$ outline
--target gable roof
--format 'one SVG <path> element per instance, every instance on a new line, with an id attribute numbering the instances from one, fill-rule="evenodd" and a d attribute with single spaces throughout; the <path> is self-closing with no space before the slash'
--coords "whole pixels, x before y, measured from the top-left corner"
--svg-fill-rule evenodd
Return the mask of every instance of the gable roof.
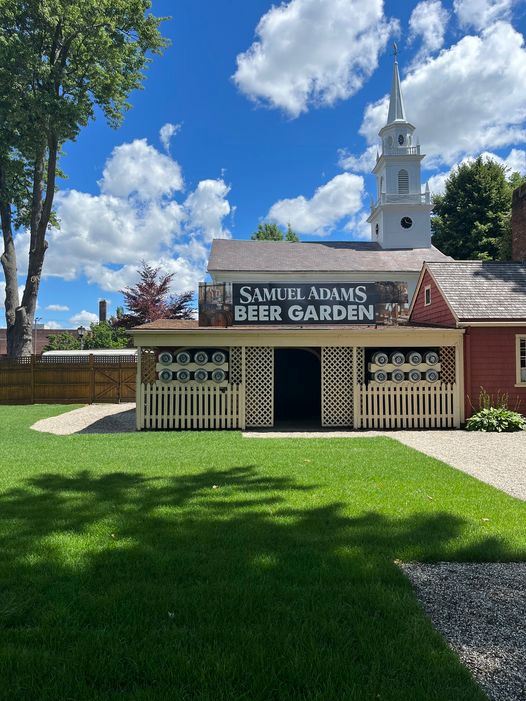
<path id="1" fill-rule="evenodd" d="M 526 320 L 526 264 L 514 262 L 451 261 L 453 262 L 428 262 L 425 267 L 429 271 L 458 321 Z"/>
<path id="2" fill-rule="evenodd" d="M 383 249 L 379 244 L 371 242 L 328 241 L 324 242 L 300 242 L 296 243 L 264 241 L 215 239 L 212 244 L 208 265 L 208 272 L 265 272 L 269 273 L 306 272 L 340 272 L 365 271 L 419 272 L 425 261 L 447 261 L 451 259 L 433 247 L 414 249 Z"/>

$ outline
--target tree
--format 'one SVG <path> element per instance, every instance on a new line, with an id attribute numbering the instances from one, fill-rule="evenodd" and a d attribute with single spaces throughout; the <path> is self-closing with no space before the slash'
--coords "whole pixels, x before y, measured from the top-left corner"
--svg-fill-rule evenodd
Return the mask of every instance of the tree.
<path id="1" fill-rule="evenodd" d="M 61 332 L 62 333 L 48 335 L 48 344 L 43 349 L 43 351 L 62 350 L 80 350 L 80 341 L 73 333 Z"/>
<path id="2" fill-rule="evenodd" d="M 85 336 L 83 346 L 84 350 L 101 349 L 114 349 L 125 348 L 130 345 L 130 338 L 124 328 L 115 326 L 109 322 L 97 322 L 90 325 L 90 329 Z M 48 343 L 43 351 L 54 350 L 80 350 L 81 346 L 79 338 L 72 333 L 62 332 L 62 333 L 48 336 Z"/>
<path id="3" fill-rule="evenodd" d="M 49 225 L 54 223 L 53 206 L 61 149 L 66 142 L 77 138 L 80 131 L 100 110 L 112 126 L 118 126 L 128 105 L 127 98 L 132 90 L 140 88 L 145 66 L 149 63 L 148 52 L 159 53 L 166 44 L 159 31 L 161 19 L 145 13 L 151 6 L 150 0 L 15 0 L 0 0 L 0 217 L 4 247 L 1 258 L 6 284 L 5 302 L 8 352 L 12 357 L 31 354 L 31 333 L 47 245 L 46 236 Z M 24 291 L 20 301 L 18 290 L 18 270 L 14 239 L 16 230 L 27 229 L 29 237 L 29 256 Z"/>
<path id="4" fill-rule="evenodd" d="M 506 167 L 493 160 L 480 157 L 473 161 L 462 164 L 448 177 L 444 194 L 433 197 L 433 214 L 432 221 L 433 243 L 444 253 L 456 259 L 469 259 L 496 260 L 509 258 L 511 254 L 511 246 L 506 243 L 511 240 L 511 196 L 513 188 L 521 176 L 515 173 L 508 177 Z"/>
<path id="5" fill-rule="evenodd" d="M 124 297 L 125 306 L 127 310 L 115 319 L 114 323 L 118 326 L 129 328 L 163 318 L 176 319 L 194 319 L 194 312 L 192 304 L 194 294 L 190 291 L 177 295 L 170 295 L 169 291 L 174 275 L 170 274 L 161 275 L 160 268 L 154 268 L 143 261 L 139 274 L 139 282 L 133 287 L 128 287 L 121 291 Z"/>
<path id="6" fill-rule="evenodd" d="M 253 233 L 251 239 L 253 240 L 278 241 L 299 242 L 299 238 L 296 233 L 292 229 L 289 223 L 286 231 L 285 236 L 281 228 L 276 223 L 260 223 L 256 232 Z"/>

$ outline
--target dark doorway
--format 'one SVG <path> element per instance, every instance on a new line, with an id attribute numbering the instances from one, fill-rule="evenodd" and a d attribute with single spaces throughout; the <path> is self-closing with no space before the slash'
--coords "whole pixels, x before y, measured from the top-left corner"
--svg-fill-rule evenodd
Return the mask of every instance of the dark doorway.
<path id="1" fill-rule="evenodd" d="M 321 421 L 321 371 L 320 350 L 315 348 L 290 348 L 285 349 L 275 349 L 274 395 L 275 399 L 275 423 L 298 424 L 310 424 L 319 428 Z"/>

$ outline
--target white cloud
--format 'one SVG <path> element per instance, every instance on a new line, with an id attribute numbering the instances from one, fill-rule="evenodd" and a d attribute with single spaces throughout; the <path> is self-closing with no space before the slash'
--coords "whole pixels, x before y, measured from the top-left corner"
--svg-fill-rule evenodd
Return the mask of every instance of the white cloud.
<path id="1" fill-rule="evenodd" d="M 188 224 L 191 229 L 201 233 L 205 241 L 210 241 L 214 238 L 229 238 L 229 231 L 222 228 L 222 221 L 230 212 L 230 206 L 226 198 L 230 189 L 223 180 L 213 180 L 209 179 L 199 182 L 197 187 L 187 198 L 185 202 L 185 208 L 188 214 Z"/>
<path id="2" fill-rule="evenodd" d="M 398 27 L 398 23 L 385 19 L 382 0 L 292 0 L 271 8 L 260 20 L 256 29 L 257 39 L 248 50 L 237 57 L 237 69 L 233 78 L 239 89 L 250 98 L 284 110 L 290 117 L 296 117 L 311 106 L 326 106 L 347 98 L 357 92 L 377 67 L 379 54 L 384 48 L 389 37 Z"/>
<path id="3" fill-rule="evenodd" d="M 459 42 L 410 72 L 402 83 L 408 117 L 417 127 L 424 152 L 428 154 L 427 166 L 453 164 L 465 155 L 476 154 L 488 149 L 497 149 L 526 140 L 526 93 L 519 76 L 526 74 L 526 55 L 523 36 L 510 25 L 501 22 L 485 30 L 481 36 L 465 36 Z M 370 144 L 376 144 L 378 131 L 386 122 L 388 107 L 388 95 L 377 102 L 367 106 L 360 130 Z"/>
<path id="4" fill-rule="evenodd" d="M 166 123 L 159 131 L 159 136 L 162 144 L 165 150 L 169 153 L 171 140 L 181 129 L 181 124 Z"/>
<path id="5" fill-rule="evenodd" d="M 103 178 L 100 182 L 101 194 L 97 195 L 71 190 L 57 193 L 55 202 L 61 229 L 52 229 L 48 236 L 50 244 L 44 267 L 44 275 L 60 277 L 69 281 L 85 275 L 89 283 L 93 283 L 108 291 L 117 291 L 135 282 L 142 259 L 168 272 L 174 272 L 173 292 L 194 289 L 205 274 L 209 244 L 212 238 L 229 238 L 231 233 L 223 224 L 232 209 L 227 199 L 230 187 L 221 179 L 199 181 L 180 203 L 174 199 L 174 191 L 182 187 L 183 180 L 179 164 L 169 156 L 162 154 L 142 139 L 115 148 L 105 165 Z M 17 236 L 16 242 L 19 255 L 25 255 L 29 244 L 27 232 Z"/>
<path id="6" fill-rule="evenodd" d="M 473 27 L 478 30 L 482 29 L 501 19 L 510 19 L 513 5 L 517 4 L 518 0 L 454 0 L 453 6 L 458 18 L 459 22 L 462 27 Z"/>
<path id="7" fill-rule="evenodd" d="M 69 311 L 69 307 L 65 305 L 57 304 L 51 304 L 46 307 L 46 311 L 66 312 Z"/>
<path id="8" fill-rule="evenodd" d="M 444 43 L 444 39 L 446 28 L 449 18 L 449 13 L 439 0 L 424 0 L 415 6 L 410 17 L 409 23 L 410 31 L 410 41 L 413 42 L 420 36 L 422 45 L 414 61 L 416 63 L 422 60 L 429 55 L 441 49 Z"/>
<path id="9" fill-rule="evenodd" d="M 513 172 L 518 172 L 523 175 L 526 174 L 526 151 L 518 149 L 512 149 L 506 158 L 503 158 L 497 154 L 489 152 L 484 152 L 480 154 L 485 160 L 493 160 L 507 168 L 510 175 Z M 429 178 L 428 182 L 430 190 L 432 194 L 443 194 L 445 190 L 445 184 L 450 175 L 455 172 L 459 165 L 474 161 L 473 157 L 469 156 L 463 159 L 447 171 L 435 174 Z"/>
<path id="10" fill-rule="evenodd" d="M 269 211 L 267 218 L 284 226 L 290 223 L 294 230 L 302 234 L 311 234 L 320 236 L 327 235 L 334 226 L 343 220 L 353 217 L 359 213 L 362 207 L 362 201 L 364 190 L 364 179 L 360 176 L 347 173 L 343 173 L 335 177 L 324 185 L 318 188 L 310 200 L 302 196 L 291 199 L 280 200 L 273 205 Z M 345 221 L 344 226 L 349 223 Z"/>
<path id="11" fill-rule="evenodd" d="M 172 159 L 169 155 L 163 154 L 147 143 L 146 139 L 137 139 L 130 143 L 123 144 L 115 148 L 105 166 L 100 184 L 101 192 L 106 195 L 125 198 L 133 194 L 142 199 L 152 199 L 172 196 L 174 192 L 182 190 L 184 186 L 181 169 L 178 163 Z"/>
<path id="12" fill-rule="evenodd" d="M 84 310 L 74 315 L 69 319 L 70 323 L 74 326 L 78 326 L 82 325 L 84 326 L 88 326 L 92 323 L 98 323 L 99 319 L 97 314 Z"/>
<path id="13" fill-rule="evenodd" d="M 372 170 L 376 162 L 376 155 L 378 151 L 378 146 L 374 144 L 366 149 L 362 154 L 358 155 L 348 153 L 345 149 L 340 149 L 338 164 L 343 169 L 363 173 L 370 173 Z"/>
<path id="14" fill-rule="evenodd" d="M 62 329 L 64 328 L 64 324 L 51 320 L 52 321 L 48 321 L 44 322 L 44 328 L 46 329 L 55 330 Z"/>

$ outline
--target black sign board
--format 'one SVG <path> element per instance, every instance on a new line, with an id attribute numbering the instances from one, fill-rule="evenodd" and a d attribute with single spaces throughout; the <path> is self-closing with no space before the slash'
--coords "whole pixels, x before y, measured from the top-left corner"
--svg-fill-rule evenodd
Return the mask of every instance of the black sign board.
<path id="1" fill-rule="evenodd" d="M 374 283 L 288 283 L 284 284 L 234 283 L 232 289 L 231 324 L 236 325 L 270 325 L 293 324 L 303 325 L 320 324 L 377 324 L 390 323 L 398 316 L 399 312 L 408 302 L 407 287 L 405 283 L 395 282 L 376 282 Z"/>

